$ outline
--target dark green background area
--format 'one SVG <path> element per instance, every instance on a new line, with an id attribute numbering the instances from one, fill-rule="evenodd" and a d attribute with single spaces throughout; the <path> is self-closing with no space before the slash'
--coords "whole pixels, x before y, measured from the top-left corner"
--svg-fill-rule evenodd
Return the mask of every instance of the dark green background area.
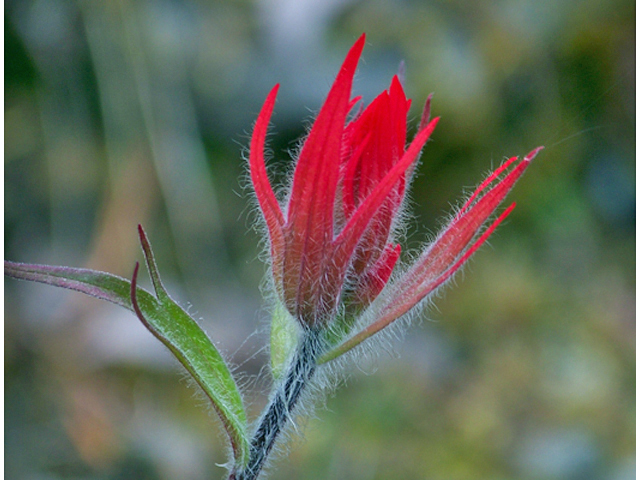
<path id="1" fill-rule="evenodd" d="M 279 81 L 281 87 L 269 137 L 271 179 L 284 186 L 292 165 L 289 153 L 296 150 L 353 40 L 366 31 L 367 43 L 352 92 L 367 102 L 386 87 L 404 60 L 413 133 L 425 98 L 434 91 L 433 113 L 442 117 L 414 178 L 403 243 L 406 252 L 414 251 L 435 233 L 462 198 L 505 158 L 547 146 L 508 198 L 519 206 L 436 304 L 401 338 L 371 343 L 372 356 L 346 368 L 349 381 L 329 397 L 282 457 L 273 462 L 271 479 L 624 479 L 635 478 L 635 3 L 623 0 L 409 1 L 161 1 L 75 2 L 48 0 L 5 3 L 5 258 L 17 261 L 91 267 L 129 277 L 141 257 L 135 226 L 141 222 L 147 230 L 168 288 L 198 319 L 236 368 L 252 418 L 258 412 L 270 385 L 265 368 L 268 315 L 259 288 L 265 269 L 245 160 L 250 130 L 268 90 Z M 5 280 L 5 474 L 7 479 L 222 479 L 226 447 L 217 421 L 161 345 L 126 311 L 50 287 Z"/>

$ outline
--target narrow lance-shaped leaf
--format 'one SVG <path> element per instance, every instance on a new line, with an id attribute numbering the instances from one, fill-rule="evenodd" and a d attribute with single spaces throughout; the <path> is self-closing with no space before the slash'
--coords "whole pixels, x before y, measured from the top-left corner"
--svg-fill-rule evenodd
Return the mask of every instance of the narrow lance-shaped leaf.
<path id="1" fill-rule="evenodd" d="M 145 311 L 139 307 L 137 283 L 138 265 L 136 264 L 131 284 L 130 296 L 134 311 L 142 322 L 161 342 L 165 344 L 192 376 L 210 400 L 214 409 L 219 416 L 232 444 L 236 465 L 244 465 L 248 457 L 249 445 L 246 431 L 247 427 L 246 416 L 239 390 L 223 358 L 206 334 L 192 318 L 175 302 L 170 298 L 161 281 L 150 245 L 143 229 L 139 225 L 139 233 L 147 265 L 158 300 L 157 308 L 153 312 Z"/>
<path id="2" fill-rule="evenodd" d="M 169 297 L 161 282 L 149 243 L 143 230 L 139 227 L 140 237 L 157 298 L 143 288 L 137 286 L 138 265 L 135 270 L 133 282 L 109 273 L 85 269 L 45 265 L 27 264 L 5 261 L 5 274 L 16 279 L 33 281 L 77 291 L 122 306 L 135 313 L 154 336 L 167 346 L 194 378 L 211 401 L 229 436 L 237 465 L 243 464 L 246 460 L 249 446 L 246 434 L 246 416 L 238 389 L 221 355 L 206 335 L 189 315 Z"/>
<path id="3" fill-rule="evenodd" d="M 28 264 L 5 261 L 5 275 L 22 280 L 27 280 L 77 291 L 115 304 L 124 307 L 133 312 L 130 294 L 131 281 L 112 274 L 88 269 L 34 264 Z M 158 302 L 151 294 L 138 286 L 137 293 L 140 306 L 143 312 L 156 310 Z"/>

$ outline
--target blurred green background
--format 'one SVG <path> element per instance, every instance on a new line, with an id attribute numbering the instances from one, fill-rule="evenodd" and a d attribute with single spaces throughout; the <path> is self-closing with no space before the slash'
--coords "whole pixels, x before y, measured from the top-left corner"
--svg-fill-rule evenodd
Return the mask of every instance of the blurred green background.
<path id="1" fill-rule="evenodd" d="M 633 479 L 635 470 L 635 3 L 629 0 L 382 1 L 328 0 L 128 1 L 5 1 L 5 258 L 17 261 L 91 267 L 129 277 L 140 255 L 135 225 L 145 224 L 170 291 L 187 306 L 236 366 L 252 416 L 259 410 L 269 386 L 265 351 L 267 316 L 258 288 L 264 272 L 244 157 L 252 124 L 271 85 L 282 83 L 270 137 L 272 178 L 283 180 L 290 166 L 288 154 L 320 105 L 349 46 L 364 31 L 369 37 L 353 89 L 367 101 L 386 87 L 403 59 L 414 128 L 426 95 L 435 91 L 433 113 L 443 118 L 424 153 L 412 193 L 414 217 L 407 226 L 407 249 L 415 248 L 438 228 L 457 200 L 506 156 L 523 155 L 538 145 L 547 146 L 510 197 L 517 209 L 420 325 L 412 325 L 404 339 L 381 347 L 382 355 L 362 362 L 290 445 L 290 453 L 274 462 L 272 479 Z M 224 441 L 218 423 L 164 348 L 125 310 L 51 287 L 5 280 L 5 473 L 7 479 L 223 479 Z"/>

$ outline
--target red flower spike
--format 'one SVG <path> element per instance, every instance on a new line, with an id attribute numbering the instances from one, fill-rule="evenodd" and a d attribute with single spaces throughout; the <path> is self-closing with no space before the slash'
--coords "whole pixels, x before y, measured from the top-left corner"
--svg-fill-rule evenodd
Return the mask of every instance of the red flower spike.
<path id="1" fill-rule="evenodd" d="M 430 120 L 431 94 L 427 100 L 417 135 L 405 149 L 406 119 L 410 104 L 398 76 L 394 76 L 388 89 L 376 97 L 370 105 L 347 118 L 359 99 L 351 99 L 352 82 L 365 40 L 364 34 L 351 48 L 303 145 L 296 165 L 285 211 L 280 207 L 268 179 L 264 156 L 265 137 L 275 102 L 278 85 L 270 92 L 256 122 L 251 143 L 250 163 L 251 177 L 270 238 L 272 269 L 275 288 L 287 310 L 305 327 L 323 326 L 334 320 L 341 300 L 354 315 L 364 310 L 378 297 L 390 280 L 401 250 L 393 239 L 393 231 L 405 194 L 405 184 L 415 168 L 417 158 L 438 123 L 438 118 Z M 510 159 L 483 182 L 437 239 L 392 287 L 383 304 L 376 307 L 380 314 L 369 327 L 337 349 L 342 352 L 384 327 L 403 314 L 453 275 L 483 243 L 510 211 L 512 206 L 482 233 L 484 225 L 537 153 L 537 148 L 520 163 Z"/>
<path id="2" fill-rule="evenodd" d="M 347 115 L 355 104 L 350 98 L 352 81 L 358 61 L 364 46 L 365 38 L 363 34 L 350 50 L 319 114 L 302 148 L 297 162 L 285 218 L 268 181 L 264 159 L 264 142 L 269 119 L 275 102 L 276 86 L 267 98 L 254 128 L 251 145 L 250 162 L 251 177 L 259 204 L 265 219 L 270 237 L 273 275 L 276 288 L 289 311 L 303 324 L 308 325 L 315 323 L 317 318 L 324 316 L 324 296 L 319 293 L 326 280 L 327 264 L 333 262 L 334 210 L 335 198 L 339 180 L 342 146 L 342 138 Z"/>

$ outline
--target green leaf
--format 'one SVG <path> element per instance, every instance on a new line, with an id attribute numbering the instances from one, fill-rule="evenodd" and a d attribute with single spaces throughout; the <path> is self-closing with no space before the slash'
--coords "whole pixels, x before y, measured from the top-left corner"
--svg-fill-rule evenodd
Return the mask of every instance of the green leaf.
<path id="1" fill-rule="evenodd" d="M 5 274 L 14 278 L 33 281 L 78 291 L 120 305 L 134 312 L 151 333 L 170 349 L 174 355 L 193 377 L 210 400 L 228 434 L 234 454 L 236 465 L 244 465 L 248 458 L 249 447 L 246 416 L 239 390 L 224 359 L 199 325 L 175 302 L 170 298 L 162 284 L 151 248 L 143 229 L 139 226 L 139 233 L 147 264 L 157 298 L 147 291 L 137 286 L 139 264 L 135 267 L 132 281 L 107 273 L 86 269 L 9 262 L 5 261 Z"/>
<path id="2" fill-rule="evenodd" d="M 18 279 L 38 282 L 81 292 L 91 296 L 111 302 L 124 307 L 134 312 L 131 300 L 131 281 L 112 274 L 86 269 L 33 264 L 28 264 L 5 261 L 5 275 Z M 140 304 L 145 308 L 153 308 L 158 302 L 151 294 L 138 286 L 137 294 Z"/>
<path id="3" fill-rule="evenodd" d="M 295 320 L 279 301 L 272 315 L 270 342 L 270 348 L 271 368 L 272 374 L 275 379 L 279 379 L 282 374 L 291 355 L 297 346 L 299 333 L 297 324 Z"/>
<path id="4" fill-rule="evenodd" d="M 150 274 L 158 301 L 158 307 L 152 312 L 137 307 L 139 302 L 137 296 L 139 291 L 136 287 L 137 282 L 138 264 L 136 267 L 131 284 L 131 298 L 134 310 L 140 319 L 155 336 L 168 347 L 198 383 L 211 402 L 229 436 L 237 465 L 243 465 L 248 458 L 249 444 L 247 436 L 247 420 L 239 390 L 224 359 L 198 324 L 175 302 L 170 298 L 162 284 L 151 248 L 143 229 L 139 227 L 140 238 Z"/>

